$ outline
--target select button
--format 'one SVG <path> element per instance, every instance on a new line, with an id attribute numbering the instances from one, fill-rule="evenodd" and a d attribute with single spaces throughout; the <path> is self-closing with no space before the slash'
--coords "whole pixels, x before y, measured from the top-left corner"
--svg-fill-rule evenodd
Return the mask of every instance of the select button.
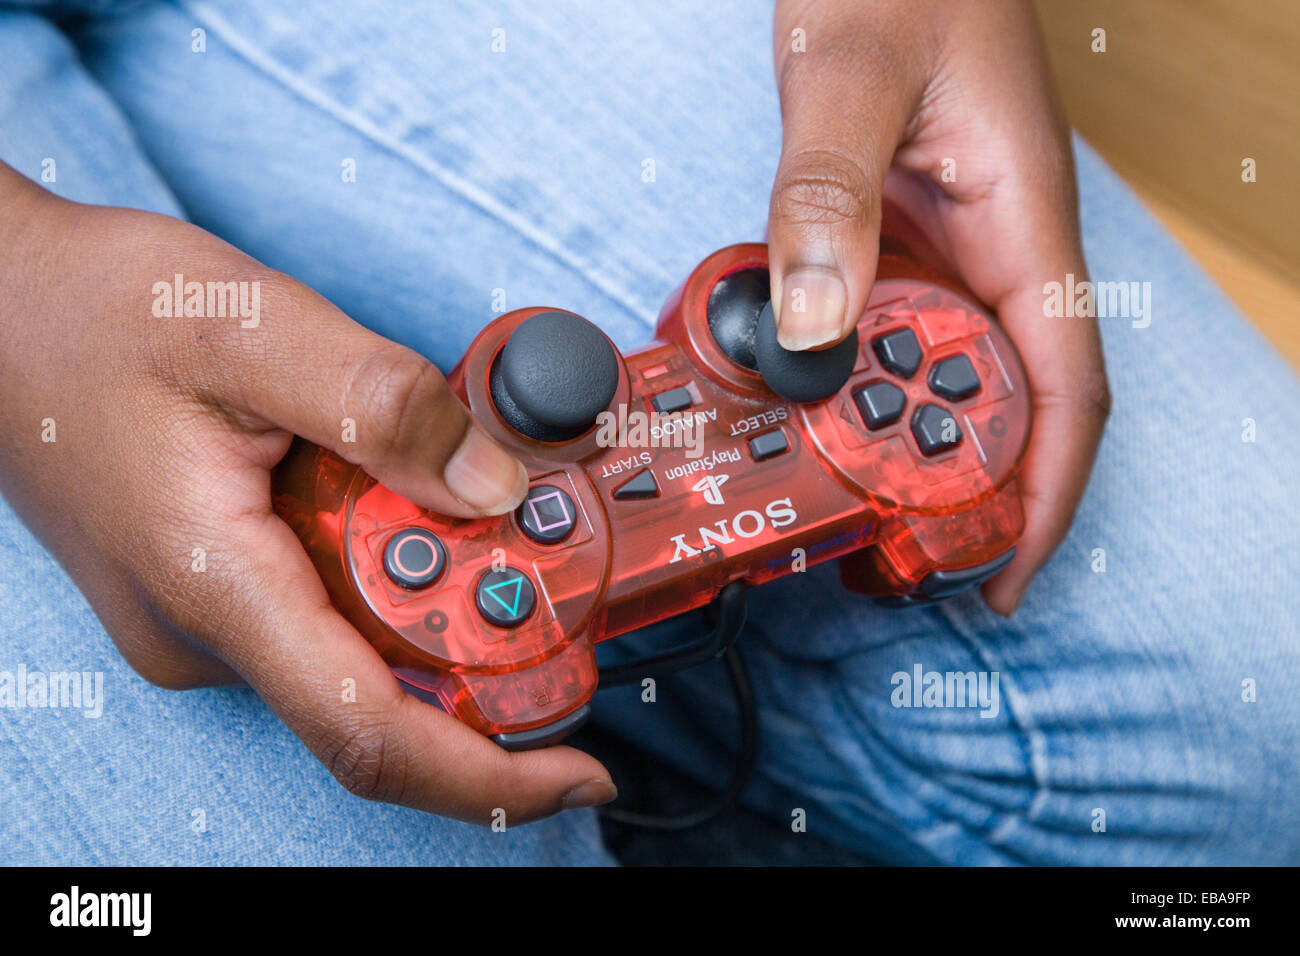
<path id="1" fill-rule="evenodd" d="M 759 461 L 786 452 L 789 446 L 783 429 L 778 428 L 748 440 L 748 448 L 754 460 Z"/>

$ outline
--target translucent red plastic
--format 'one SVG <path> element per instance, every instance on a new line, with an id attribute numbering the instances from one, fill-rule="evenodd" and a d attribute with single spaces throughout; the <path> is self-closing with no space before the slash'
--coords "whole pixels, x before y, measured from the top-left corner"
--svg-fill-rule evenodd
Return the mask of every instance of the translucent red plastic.
<path id="1" fill-rule="evenodd" d="M 586 703 L 599 684 L 593 646 L 601 641 L 708 604 L 726 584 L 740 579 L 754 586 L 837 557 L 846 586 L 872 596 L 913 594 L 929 572 L 977 566 L 1008 551 L 1022 532 L 1023 516 L 1016 476 L 1030 428 L 1029 388 L 1018 355 L 996 321 L 961 287 L 926 264 L 906 223 L 896 223 L 885 241 L 871 301 L 859 324 L 858 360 L 847 383 L 827 400 L 798 406 L 771 393 L 758 374 L 731 361 L 713 340 L 706 317 L 708 294 L 720 277 L 768 264 L 764 244 L 735 245 L 708 256 L 664 305 L 654 342 L 623 358 L 612 408 L 651 412 L 650 395 L 683 385 L 694 399 L 689 412 L 703 430 L 703 458 L 691 460 L 683 447 L 601 447 L 595 429 L 571 441 L 548 445 L 519 435 L 495 412 L 487 381 L 493 359 L 517 325 L 545 308 L 522 309 L 497 318 L 480 333 L 448 380 L 484 427 L 526 464 L 532 483 L 561 486 L 577 505 L 577 525 L 565 541 L 540 545 L 523 534 L 514 516 L 476 520 L 449 519 L 415 506 L 334 454 L 299 440 L 276 472 L 274 507 L 302 540 L 335 603 L 403 680 L 485 735 L 527 730 L 551 723 Z M 948 404 L 964 435 L 956 449 L 927 459 L 909 431 L 910 412 L 927 394 L 930 365 L 960 351 L 971 358 L 982 384 L 977 394 Z M 894 381 L 908 394 L 908 414 L 879 431 L 868 431 L 853 400 L 853 392 L 884 374 L 870 344 L 878 335 L 905 326 L 914 330 L 924 349 L 924 362 L 913 378 Z M 425 590 L 405 590 L 389 580 L 382 567 L 383 547 L 395 532 L 413 526 L 429 529 L 444 543 L 448 558 L 442 577 Z M 486 621 L 475 607 L 475 584 L 497 561 L 527 572 L 537 591 L 536 607 L 524 622 L 508 631 Z M 613 500 L 612 490 L 644 468 L 652 470 L 660 493 L 651 499 Z M 783 430 L 790 450 L 763 461 L 752 460 L 746 439 L 776 428 Z M 709 493 L 708 476 L 727 477 Z"/>

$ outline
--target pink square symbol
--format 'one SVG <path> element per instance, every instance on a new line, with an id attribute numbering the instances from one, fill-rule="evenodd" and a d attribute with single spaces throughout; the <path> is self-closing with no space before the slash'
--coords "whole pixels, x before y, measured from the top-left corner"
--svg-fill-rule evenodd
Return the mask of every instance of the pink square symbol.
<path id="1" fill-rule="evenodd" d="M 536 531 L 545 532 L 556 528 L 567 527 L 573 523 L 573 519 L 561 494 L 557 491 L 553 491 L 546 494 L 527 500 L 533 516 Z M 539 503 L 548 501 L 553 498 L 558 506 L 560 514 L 558 519 L 545 519 L 537 507 Z"/>

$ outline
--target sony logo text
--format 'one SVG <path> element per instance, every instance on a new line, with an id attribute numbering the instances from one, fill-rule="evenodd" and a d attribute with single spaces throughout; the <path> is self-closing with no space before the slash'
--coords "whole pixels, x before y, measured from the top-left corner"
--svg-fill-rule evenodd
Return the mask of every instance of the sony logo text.
<path id="1" fill-rule="evenodd" d="M 686 557 L 693 557 L 721 545 L 734 543 L 733 534 L 747 539 L 755 537 L 767 529 L 769 520 L 772 528 L 784 527 L 796 521 L 798 516 L 790 498 L 775 499 L 765 505 L 762 512 L 754 510 L 743 510 L 731 517 L 717 521 L 711 526 L 701 526 L 696 529 L 695 545 L 686 543 L 687 532 L 673 536 L 669 540 L 676 548 L 669 563 L 675 563 Z"/>

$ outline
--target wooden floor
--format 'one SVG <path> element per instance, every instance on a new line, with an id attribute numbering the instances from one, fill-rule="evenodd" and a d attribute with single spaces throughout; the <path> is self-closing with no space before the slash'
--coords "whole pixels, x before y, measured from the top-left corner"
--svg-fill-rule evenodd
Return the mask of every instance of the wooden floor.
<path id="1" fill-rule="evenodd" d="M 1300 4 L 1294 0 L 1036 0 L 1057 81 L 1074 125 L 1130 184 L 1194 257 L 1296 368 L 1300 369 L 1300 178 L 1296 172 L 1300 146 Z M 1255 159 L 1256 182 L 1242 182 L 1242 160 Z M 1094 51 L 1097 29 L 1105 30 L 1106 51 Z"/>

